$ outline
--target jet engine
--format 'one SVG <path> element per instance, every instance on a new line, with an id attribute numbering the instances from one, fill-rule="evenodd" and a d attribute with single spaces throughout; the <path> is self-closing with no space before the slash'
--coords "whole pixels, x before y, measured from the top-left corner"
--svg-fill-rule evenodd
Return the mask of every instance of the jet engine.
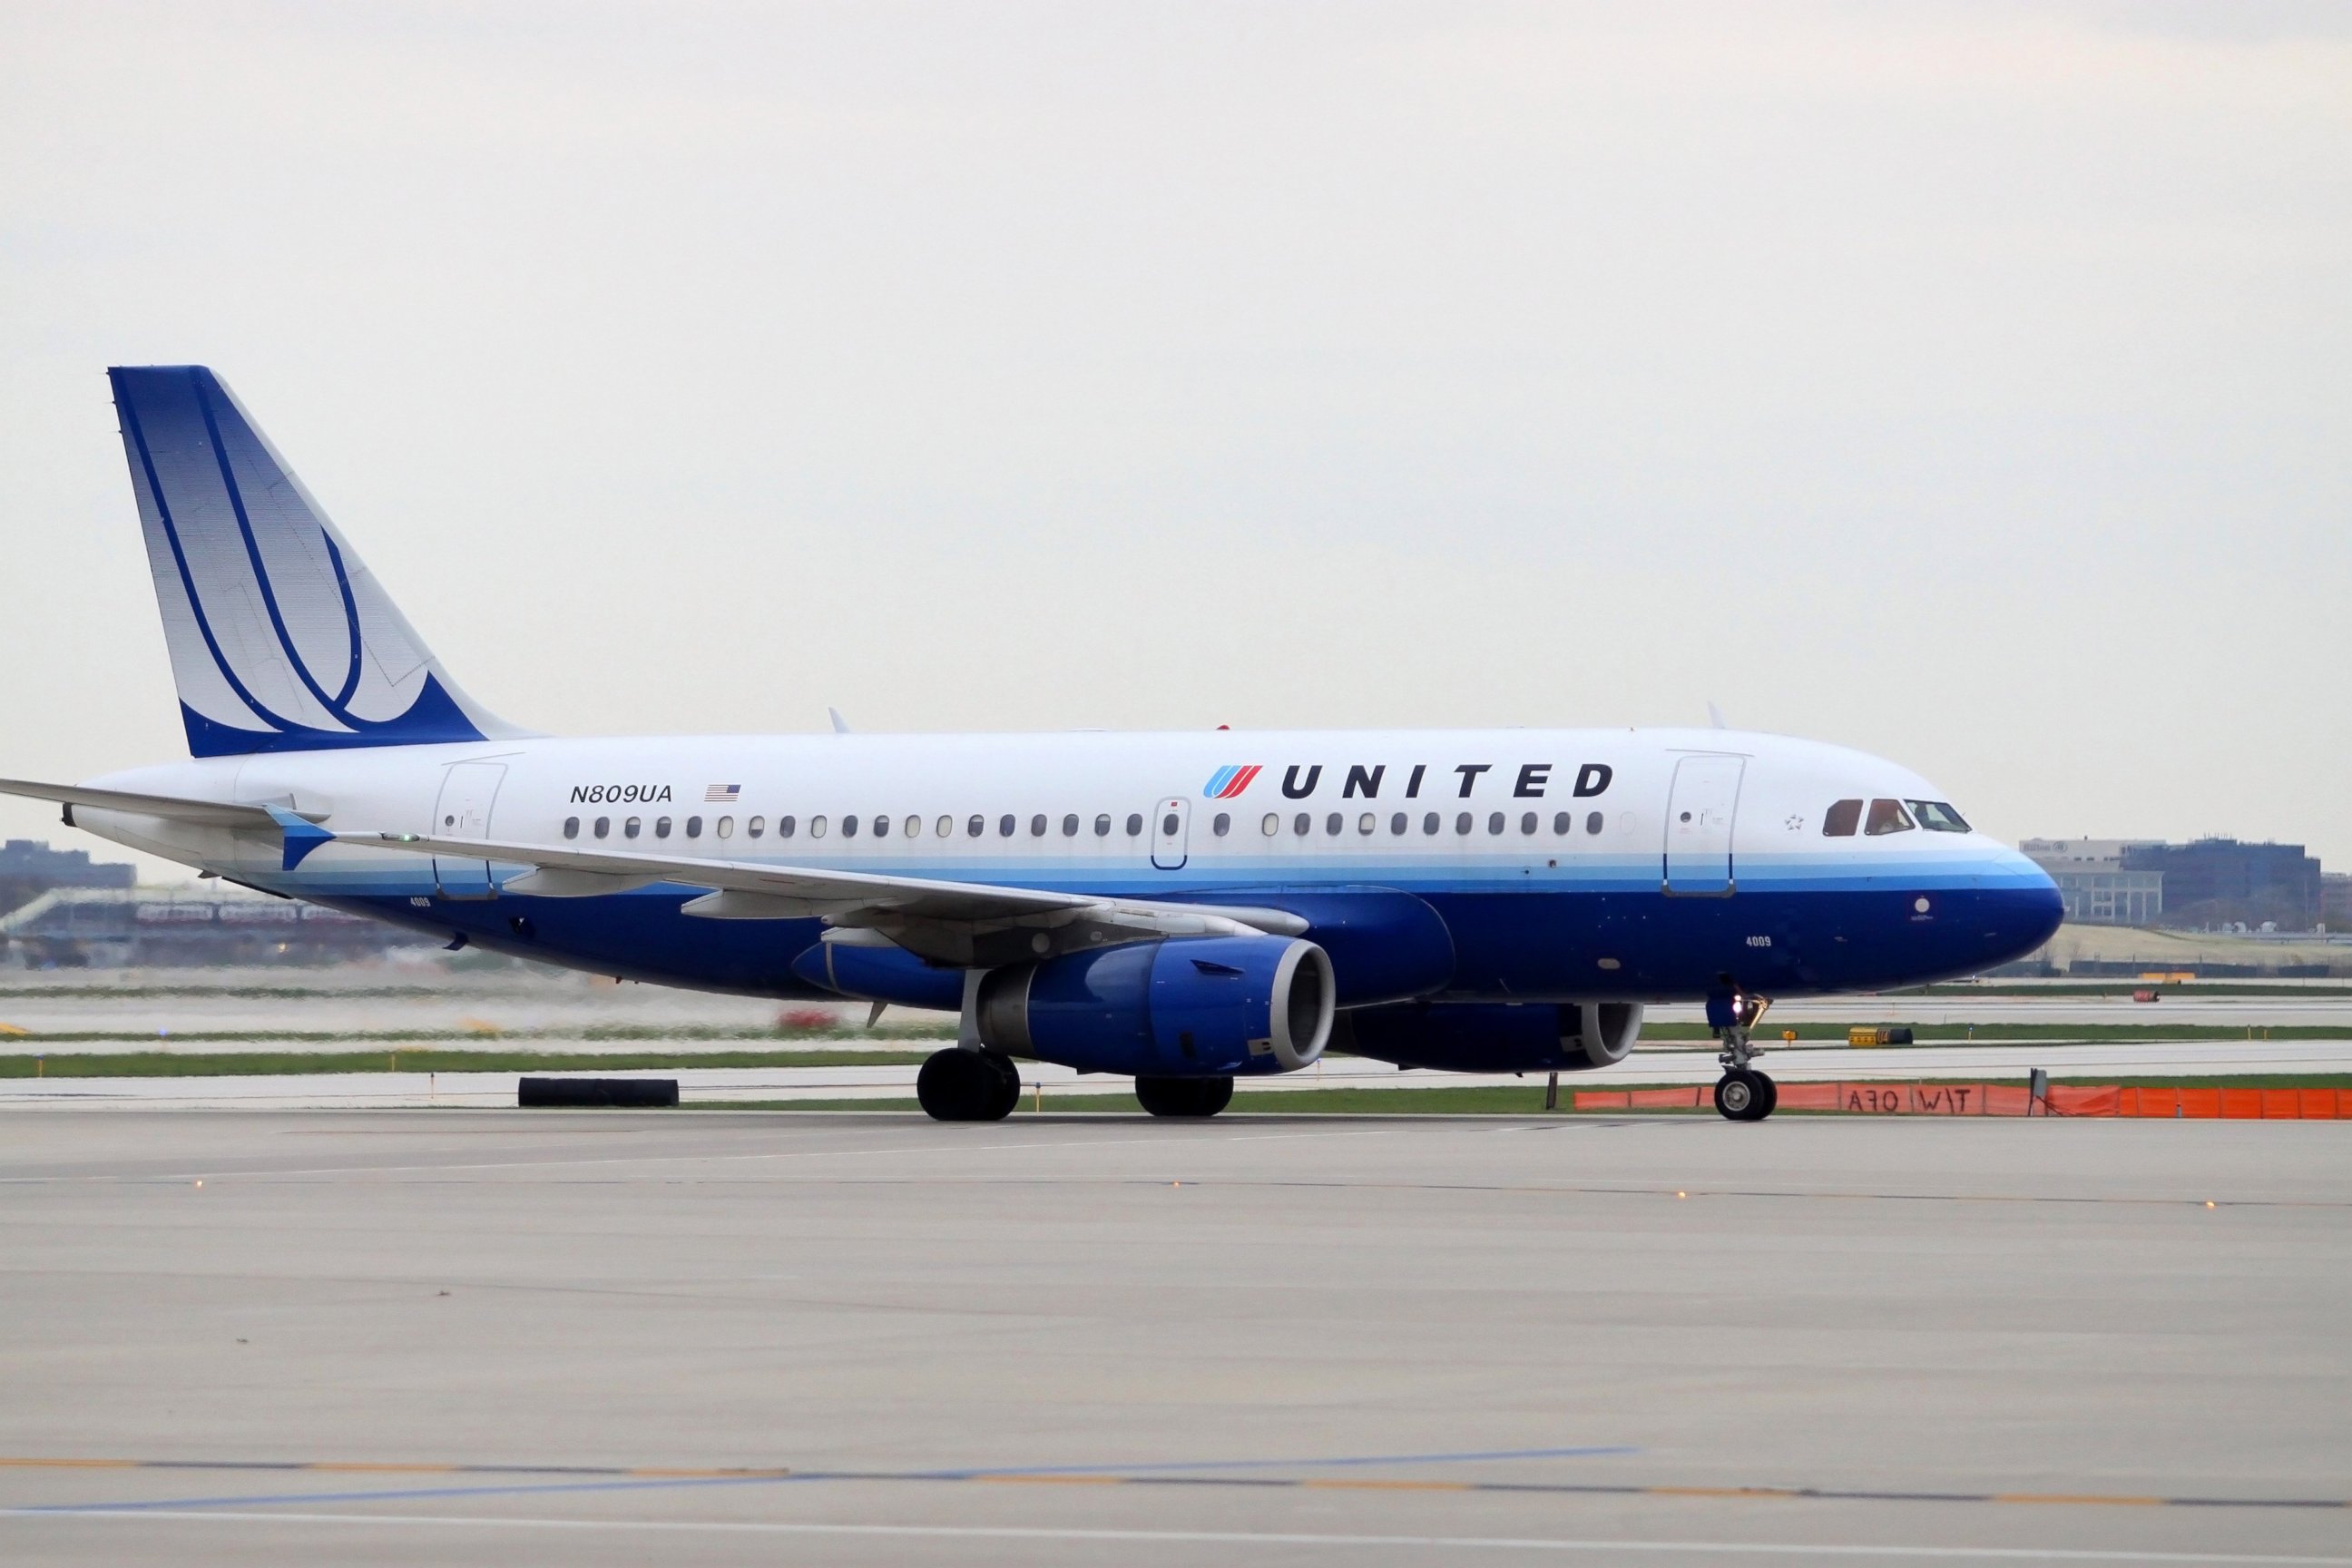
<path id="1" fill-rule="evenodd" d="M 995 1050 L 1078 1068 L 1150 1078 L 1196 1078 L 1271 1074 L 1305 1068 L 1321 1056 L 1333 1027 L 1335 989 L 1331 963 L 1321 948 L 1306 941 L 1274 936 L 1181 938 L 1127 945 L 990 971 L 980 983 L 975 1018 L 982 1042 Z"/>
<path id="2" fill-rule="evenodd" d="M 1622 1060 L 1638 1038 L 1644 1009 L 1640 1003 L 1413 1005 L 1356 1009 L 1341 1016 L 1333 1044 L 1335 1049 L 1412 1068 L 1471 1072 L 1574 1071 L 1609 1066 Z"/>

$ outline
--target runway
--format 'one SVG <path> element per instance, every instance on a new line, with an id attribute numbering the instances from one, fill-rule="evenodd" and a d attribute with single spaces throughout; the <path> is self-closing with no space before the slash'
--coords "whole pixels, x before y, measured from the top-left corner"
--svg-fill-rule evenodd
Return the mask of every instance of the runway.
<path id="1" fill-rule="evenodd" d="M 0 1115 L 0 1556 L 11 1562 L 459 1563 L 1450 1563 L 1471 1560 L 2352 1563 L 2352 1356 L 2340 1328 L 2352 1273 L 2352 1149 L 2337 1124 L 1676 1120 L 1287 1120 L 1182 1125 L 1064 1115 L 986 1126 L 769 1114 L 556 1116 L 432 1112 Z"/>

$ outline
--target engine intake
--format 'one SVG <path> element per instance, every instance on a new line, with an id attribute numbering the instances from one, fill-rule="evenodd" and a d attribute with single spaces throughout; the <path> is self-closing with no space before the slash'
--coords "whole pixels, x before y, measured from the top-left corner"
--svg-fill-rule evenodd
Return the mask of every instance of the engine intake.
<path id="1" fill-rule="evenodd" d="M 980 982 L 976 1020 L 982 1042 L 998 1050 L 1091 1071 L 1175 1078 L 1264 1074 L 1297 1070 L 1318 1060 L 1330 1037 L 1336 991 L 1330 961 L 1319 946 L 1301 940 L 1265 936 L 1186 938 L 1129 945 L 992 971 Z"/>

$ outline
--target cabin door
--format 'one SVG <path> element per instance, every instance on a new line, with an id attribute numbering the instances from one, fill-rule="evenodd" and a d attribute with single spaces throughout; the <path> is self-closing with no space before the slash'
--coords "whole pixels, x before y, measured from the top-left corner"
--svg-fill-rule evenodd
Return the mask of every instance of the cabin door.
<path id="1" fill-rule="evenodd" d="M 448 766 L 437 800 L 431 829 L 432 837 L 482 839 L 490 837 L 491 811 L 506 769 L 503 763 L 465 763 Z M 487 860 L 435 856 L 434 868 L 436 886 L 444 898 L 484 900 L 497 896 Z"/>
<path id="2" fill-rule="evenodd" d="M 1675 770 L 1667 808 L 1664 848 L 1664 891 L 1670 896 L 1730 896 L 1736 889 L 1732 848 L 1734 819 L 1746 759 L 1723 755 L 1693 755 L 1681 758 Z"/>

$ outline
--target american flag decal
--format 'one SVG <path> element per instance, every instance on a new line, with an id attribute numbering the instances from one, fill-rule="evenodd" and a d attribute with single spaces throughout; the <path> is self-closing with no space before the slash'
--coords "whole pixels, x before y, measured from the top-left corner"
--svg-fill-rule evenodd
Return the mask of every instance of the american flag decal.
<path id="1" fill-rule="evenodd" d="M 740 799 L 741 785 L 738 784 L 711 784 L 707 787 L 705 799 L 707 804 L 734 804 Z"/>

